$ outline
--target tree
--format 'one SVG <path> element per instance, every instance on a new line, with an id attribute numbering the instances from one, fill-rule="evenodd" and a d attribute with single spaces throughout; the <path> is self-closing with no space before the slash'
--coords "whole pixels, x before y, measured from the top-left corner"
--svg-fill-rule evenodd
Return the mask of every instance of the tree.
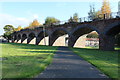
<path id="1" fill-rule="evenodd" d="M 3 37 L 9 40 L 10 38 L 11 40 L 11 35 L 14 31 L 14 27 L 11 25 L 5 25 L 3 29 L 4 29 L 5 33 L 4 33 Z"/>
<path id="2" fill-rule="evenodd" d="M 106 18 L 109 18 L 111 13 L 110 5 L 108 0 L 103 0 L 103 3 L 101 8 L 101 12 L 102 14 L 106 14 Z"/>
<path id="3" fill-rule="evenodd" d="M 74 13 L 73 16 L 73 20 L 74 22 L 78 22 L 79 20 L 78 14 L 76 13 Z"/>
<path id="4" fill-rule="evenodd" d="M 96 13 L 94 6 L 91 6 L 90 4 L 90 10 L 88 14 L 89 15 L 89 19 L 92 20 L 97 20 L 106 18 L 110 18 L 112 16 L 110 15 L 111 13 L 110 5 L 108 0 L 103 0 L 102 6 L 100 11 L 99 9 Z M 104 15 L 105 13 L 105 17 Z"/>
<path id="5" fill-rule="evenodd" d="M 59 24 L 60 21 L 57 19 L 53 17 L 48 17 L 45 19 L 45 23 L 43 24 L 47 25 L 56 24 L 54 23 Z"/>
<path id="6" fill-rule="evenodd" d="M 15 28 L 15 31 L 19 31 L 23 28 L 21 26 L 17 26 L 19 27 Z"/>
<path id="7" fill-rule="evenodd" d="M 39 20 L 34 19 L 36 20 L 33 20 L 33 22 L 29 24 L 28 28 L 33 29 L 36 27 L 40 26 L 41 24 L 37 21 Z"/>
<path id="8" fill-rule="evenodd" d="M 77 13 L 74 13 L 72 18 L 71 16 L 69 20 L 68 18 L 68 22 L 79 22 L 79 18 Z"/>
<path id="9" fill-rule="evenodd" d="M 5 33 L 6 32 L 14 31 L 14 27 L 11 25 L 5 25 L 3 29 L 4 29 Z"/>
<path id="10" fill-rule="evenodd" d="M 99 37 L 97 32 L 93 32 L 95 31 L 92 32 L 87 35 L 87 38 L 98 38 Z"/>
<path id="11" fill-rule="evenodd" d="M 90 10 L 88 14 L 88 16 L 90 20 L 94 20 L 96 16 L 96 14 L 94 6 L 95 5 L 91 6 L 90 4 Z"/>
<path id="12" fill-rule="evenodd" d="M 94 20 L 99 19 L 97 20 L 102 19 L 104 18 L 104 16 L 99 9 L 96 13 L 95 11 L 95 16 Z"/>
<path id="13" fill-rule="evenodd" d="M 103 2 L 101 10 L 102 14 L 110 13 L 109 14 L 111 13 L 110 5 L 108 0 L 103 0 Z"/>
<path id="14" fill-rule="evenodd" d="M 96 20 L 103 19 L 104 17 L 104 16 L 101 12 L 101 10 L 95 11 L 94 4 L 92 7 L 90 4 L 90 10 L 88 14 L 89 19 L 93 21 Z"/>
<path id="15" fill-rule="evenodd" d="M 73 22 L 73 18 L 71 16 L 70 19 L 69 18 L 68 22 Z"/>
<path id="16" fill-rule="evenodd" d="M 23 28 L 25 29 L 29 29 L 29 26 L 25 27 Z"/>

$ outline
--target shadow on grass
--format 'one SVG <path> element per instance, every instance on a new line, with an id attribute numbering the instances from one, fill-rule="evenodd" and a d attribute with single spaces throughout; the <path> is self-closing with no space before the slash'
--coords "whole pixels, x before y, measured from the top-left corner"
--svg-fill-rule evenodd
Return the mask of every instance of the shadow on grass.
<path id="1" fill-rule="evenodd" d="M 35 44 L 21 44 L 21 43 L 3 43 L 3 44 L 11 44 L 11 45 L 14 45 L 18 47 L 23 48 L 23 49 L 35 49 L 35 50 L 40 50 L 41 48 L 42 50 L 51 50 L 52 48 L 55 48 L 59 46 L 51 46 L 50 48 L 49 46 L 45 46 L 45 45 L 35 45 Z M 95 48 L 77 48 L 76 47 L 74 49 L 79 49 L 79 50 L 88 50 L 88 51 L 94 51 L 95 50 L 95 51 L 103 51 L 103 50 L 100 50 Z M 114 50 L 120 52 L 120 47 L 117 47 L 118 48 L 117 50 Z M 28 46 L 27 48 L 26 46 Z M 70 47 L 71 48 L 71 47 Z M 104 51 L 105 52 L 105 51 Z M 114 51 L 113 52 L 114 52 Z"/>
<path id="2" fill-rule="evenodd" d="M 54 52 L 55 51 L 25 51 L 25 52 L 29 52 L 34 54 L 35 53 L 46 53 L 50 54 Z M 28 53 L 28 54 L 29 54 L 30 53 Z"/>
<path id="3" fill-rule="evenodd" d="M 3 44 L 8 44 L 16 46 L 16 49 L 18 47 L 24 49 L 28 49 L 41 50 L 52 50 L 54 48 L 58 48 L 56 46 L 52 47 L 54 46 L 48 47 L 50 46 L 39 45 L 31 44 L 27 44 L 15 43 L 5 43 Z"/>
<path id="4" fill-rule="evenodd" d="M 84 50 L 93 51 L 98 51 L 109 52 L 109 51 L 100 50 L 95 48 L 96 49 L 92 48 L 77 48 L 75 47 L 74 49 Z M 116 49 L 118 50 L 110 51 L 111 52 L 115 52 L 116 51 L 120 52 L 120 49 Z M 73 47 L 68 47 L 71 48 Z"/>

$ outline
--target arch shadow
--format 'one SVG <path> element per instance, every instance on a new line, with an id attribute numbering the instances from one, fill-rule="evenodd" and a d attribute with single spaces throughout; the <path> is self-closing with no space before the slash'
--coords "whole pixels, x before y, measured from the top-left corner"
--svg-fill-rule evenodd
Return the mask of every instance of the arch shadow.
<path id="1" fill-rule="evenodd" d="M 107 26 L 108 27 L 104 30 L 104 34 L 107 35 L 114 36 L 120 32 L 120 22 L 118 21 L 119 22 L 115 22 Z"/>
<path id="2" fill-rule="evenodd" d="M 23 33 L 25 34 L 22 34 L 21 41 L 22 44 L 24 40 L 27 39 L 27 34 Z"/>
<path id="3" fill-rule="evenodd" d="M 43 39 L 48 36 L 49 36 L 48 32 L 46 31 L 44 32 L 43 30 L 41 31 L 37 34 L 36 41 L 36 45 L 38 45 L 41 41 Z M 46 40 L 44 41 L 45 43 L 46 46 Z"/>
<path id="4" fill-rule="evenodd" d="M 69 37 L 70 33 L 70 32 L 64 28 L 57 28 L 53 29 L 53 30 L 49 38 L 49 45 L 51 46 L 55 43 L 58 38 L 64 35 L 68 34 Z M 63 41 L 65 40 L 63 39 L 62 39 Z M 65 42 L 66 44 L 66 39 Z M 59 43 L 60 43 L 60 42 L 59 41 Z"/>
<path id="5" fill-rule="evenodd" d="M 27 44 L 29 44 L 32 40 L 32 38 L 33 40 L 36 36 L 34 32 L 32 32 L 28 34 Z"/>
<path id="6" fill-rule="evenodd" d="M 21 39 L 21 35 L 19 33 L 17 37 L 17 42 Z"/>
<path id="7" fill-rule="evenodd" d="M 68 45 L 71 47 L 73 47 L 80 36 L 87 34 L 93 31 L 96 31 L 98 34 L 99 36 L 101 33 L 95 26 L 83 24 L 83 25 L 78 26 L 72 31 L 70 36 L 69 39 Z"/>

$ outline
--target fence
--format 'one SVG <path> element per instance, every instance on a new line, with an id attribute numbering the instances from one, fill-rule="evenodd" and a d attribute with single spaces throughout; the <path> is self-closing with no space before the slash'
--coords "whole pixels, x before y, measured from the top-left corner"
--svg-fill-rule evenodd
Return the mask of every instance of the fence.
<path id="1" fill-rule="evenodd" d="M 109 19 L 120 18 L 120 12 L 113 12 L 111 13 L 101 14 L 97 15 L 84 17 L 78 18 L 78 21 L 77 22 L 80 23 L 87 22 L 96 21 Z M 43 25 L 35 28 L 38 28 L 36 29 L 41 28 L 46 28 L 51 26 L 52 28 L 52 25 L 62 25 L 66 23 L 73 23 L 77 21 L 71 20 L 73 21 L 64 20 L 66 21 L 58 21 L 58 22 L 45 25 Z M 30 29 L 23 29 L 20 31 L 28 30 Z M 18 31 L 17 30 L 17 32 L 18 32 Z"/>
<path id="2" fill-rule="evenodd" d="M 78 19 L 79 24 L 81 21 L 81 23 L 84 22 L 88 22 L 101 20 L 112 19 L 116 18 L 120 18 L 120 12 L 113 12 L 111 13 L 101 14 L 93 16 L 90 16 L 78 18 Z M 60 21 L 56 23 L 50 24 L 51 25 L 59 25 L 62 24 L 69 23 L 71 22 L 67 20 L 64 21 Z M 74 21 L 70 21 L 73 22 L 77 22 L 73 20 Z"/>

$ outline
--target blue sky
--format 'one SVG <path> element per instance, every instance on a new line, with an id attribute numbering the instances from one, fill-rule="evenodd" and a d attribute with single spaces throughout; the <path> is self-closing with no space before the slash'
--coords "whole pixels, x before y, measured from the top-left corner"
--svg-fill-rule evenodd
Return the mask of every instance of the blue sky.
<path id="1" fill-rule="evenodd" d="M 95 11 L 100 10 L 102 3 L 103 2 L 1 2 L 0 5 L 0 18 L 1 16 L 0 25 L 0 35 L 2 35 L 4 31 L 3 32 L 3 27 L 8 24 L 10 24 L 14 26 L 14 27 L 18 27 L 20 24 L 23 28 L 24 27 L 28 26 L 30 22 L 31 22 L 35 19 L 37 19 L 40 23 L 44 23 L 46 17 L 54 17 L 60 20 L 61 21 L 68 20 L 74 13 L 78 13 L 79 17 L 83 17 L 88 16 L 89 8 L 90 4 L 94 4 L 96 9 L 97 10 Z M 110 2 L 111 7 L 112 11 L 113 12 L 117 12 L 118 10 L 118 2 Z"/>

